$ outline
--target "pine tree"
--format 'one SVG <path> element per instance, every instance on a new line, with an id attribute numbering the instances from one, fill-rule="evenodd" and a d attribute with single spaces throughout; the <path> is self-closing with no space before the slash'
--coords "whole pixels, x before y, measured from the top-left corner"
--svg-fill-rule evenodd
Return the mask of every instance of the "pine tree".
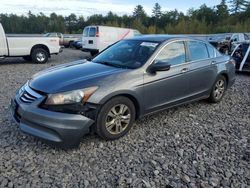
<path id="1" fill-rule="evenodd" d="M 145 18 L 147 16 L 145 11 L 142 5 L 137 5 L 134 10 L 133 15 L 133 17 L 138 18 Z"/>
<path id="2" fill-rule="evenodd" d="M 162 16 L 161 7 L 158 3 L 155 3 L 155 7 L 154 5 L 152 12 L 153 14 L 153 18 L 154 16 L 157 20 L 158 19 Z"/>
<path id="3" fill-rule="evenodd" d="M 230 5 L 231 3 L 231 7 L 230 11 L 235 14 L 236 14 L 245 10 L 246 10 L 247 5 L 249 4 L 249 0 L 229 0 Z"/>
<path id="4" fill-rule="evenodd" d="M 217 10 L 216 12 L 219 20 L 222 22 L 226 22 L 224 21 L 228 18 L 229 14 L 228 11 L 228 7 L 226 3 L 226 0 L 222 0 L 220 4 L 216 6 Z"/>

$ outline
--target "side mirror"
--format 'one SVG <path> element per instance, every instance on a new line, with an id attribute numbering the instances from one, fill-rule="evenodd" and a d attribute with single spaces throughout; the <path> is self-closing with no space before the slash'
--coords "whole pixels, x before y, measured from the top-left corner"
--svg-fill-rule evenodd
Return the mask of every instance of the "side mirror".
<path id="1" fill-rule="evenodd" d="M 153 64 L 153 65 L 149 67 L 149 71 L 152 73 L 154 73 L 160 71 L 166 71 L 170 70 L 171 65 L 167 62 L 159 61 Z"/>

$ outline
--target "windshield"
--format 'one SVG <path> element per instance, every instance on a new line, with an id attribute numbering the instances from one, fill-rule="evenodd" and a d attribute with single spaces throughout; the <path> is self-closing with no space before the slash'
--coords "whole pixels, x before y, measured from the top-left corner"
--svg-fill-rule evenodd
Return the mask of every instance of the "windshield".
<path id="1" fill-rule="evenodd" d="M 146 62 L 154 52 L 159 44 L 158 42 L 136 41 L 138 40 L 124 40 L 115 44 L 110 47 L 93 59 L 94 64 L 95 63 L 100 63 L 108 65 L 117 67 L 134 69 L 138 68 L 144 65 Z"/>

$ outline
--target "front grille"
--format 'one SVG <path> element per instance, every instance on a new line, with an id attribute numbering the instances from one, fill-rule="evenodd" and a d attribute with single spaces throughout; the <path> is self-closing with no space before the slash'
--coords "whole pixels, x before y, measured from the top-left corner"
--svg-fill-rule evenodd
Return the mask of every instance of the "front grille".
<path id="1" fill-rule="evenodd" d="M 27 85 L 29 84 L 24 85 L 26 86 L 22 86 L 24 87 L 20 89 L 20 100 L 25 103 L 31 103 L 42 97 L 43 96 L 33 90 Z"/>

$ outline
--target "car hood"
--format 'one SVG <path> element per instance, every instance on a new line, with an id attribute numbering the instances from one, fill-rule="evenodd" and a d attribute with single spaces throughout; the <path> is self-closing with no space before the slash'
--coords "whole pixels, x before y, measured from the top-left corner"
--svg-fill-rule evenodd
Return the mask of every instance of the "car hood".
<path id="1" fill-rule="evenodd" d="M 70 63 L 61 65 L 50 68 L 40 72 L 34 75 L 29 82 L 29 86 L 33 89 L 45 93 L 55 93 L 68 91 L 78 89 L 82 89 L 87 87 L 96 86 L 97 82 L 101 79 L 110 75 L 126 71 L 126 69 L 123 69 L 109 66 L 91 62 L 85 61 L 78 61 Z"/>

